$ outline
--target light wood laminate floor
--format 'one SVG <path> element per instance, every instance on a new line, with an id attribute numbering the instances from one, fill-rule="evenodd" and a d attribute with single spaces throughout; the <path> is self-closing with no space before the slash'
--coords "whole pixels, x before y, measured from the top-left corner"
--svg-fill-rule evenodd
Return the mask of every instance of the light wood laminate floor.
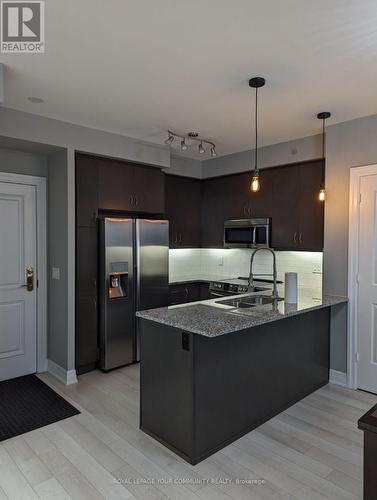
<path id="1" fill-rule="evenodd" d="M 63 421 L 0 443 L 0 499 L 115 499 L 229 500 L 278 499 L 317 500 L 349 500 L 362 498 L 362 434 L 357 428 L 356 422 L 361 415 L 377 402 L 377 396 L 332 385 L 324 387 L 255 430 L 196 466 L 191 466 L 138 429 L 139 368 L 135 365 L 105 374 L 97 371 L 79 377 L 79 383 L 66 387 L 48 374 L 41 375 L 42 379 L 79 408 L 81 414 Z"/>

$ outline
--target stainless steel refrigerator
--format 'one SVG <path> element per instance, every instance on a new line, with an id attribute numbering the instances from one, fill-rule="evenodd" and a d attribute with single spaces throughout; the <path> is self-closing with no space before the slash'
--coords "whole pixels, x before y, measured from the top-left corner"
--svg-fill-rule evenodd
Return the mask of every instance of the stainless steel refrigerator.
<path id="1" fill-rule="evenodd" d="M 99 347 L 99 365 L 101 369 L 108 370 L 140 360 L 139 345 L 139 339 L 135 311 L 160 307 L 168 305 L 168 261 L 169 239 L 169 222 L 165 220 L 157 220 L 125 218 L 112 218 L 108 217 L 100 220 L 99 279 Z"/>

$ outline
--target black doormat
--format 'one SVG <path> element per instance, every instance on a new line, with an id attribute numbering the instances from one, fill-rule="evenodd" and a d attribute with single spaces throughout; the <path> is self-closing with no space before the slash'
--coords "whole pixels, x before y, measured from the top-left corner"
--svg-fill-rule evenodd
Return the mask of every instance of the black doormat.
<path id="1" fill-rule="evenodd" d="M 0 382 L 0 441 L 28 432 L 75 415 L 80 413 L 80 412 L 33 374 Z"/>

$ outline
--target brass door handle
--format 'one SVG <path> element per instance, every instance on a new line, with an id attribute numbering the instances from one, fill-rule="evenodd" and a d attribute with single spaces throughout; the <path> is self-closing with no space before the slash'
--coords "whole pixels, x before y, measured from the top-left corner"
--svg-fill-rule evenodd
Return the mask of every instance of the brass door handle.
<path id="1" fill-rule="evenodd" d="M 26 288 L 28 292 L 32 292 L 34 289 L 34 271 L 33 267 L 30 266 L 26 268 L 26 284 L 22 286 L 26 287 Z"/>

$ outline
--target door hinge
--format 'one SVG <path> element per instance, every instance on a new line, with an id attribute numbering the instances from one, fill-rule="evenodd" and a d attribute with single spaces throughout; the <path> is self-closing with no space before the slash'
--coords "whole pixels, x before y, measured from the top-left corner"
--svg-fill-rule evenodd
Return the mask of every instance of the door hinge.
<path id="1" fill-rule="evenodd" d="M 360 361 L 360 356 L 358 352 L 356 352 L 355 355 L 355 361 L 358 362 Z"/>

